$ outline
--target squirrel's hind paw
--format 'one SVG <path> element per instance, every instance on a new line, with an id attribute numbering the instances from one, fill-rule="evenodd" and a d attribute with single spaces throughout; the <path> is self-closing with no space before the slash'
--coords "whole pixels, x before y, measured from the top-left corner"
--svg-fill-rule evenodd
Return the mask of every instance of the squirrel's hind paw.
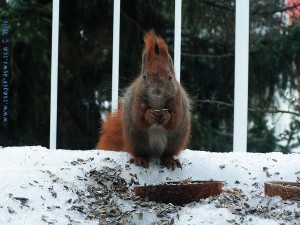
<path id="1" fill-rule="evenodd" d="M 138 157 L 132 156 L 134 157 L 130 159 L 130 163 L 133 163 L 137 166 L 141 166 L 145 168 L 148 168 L 149 166 L 149 159 L 147 158 L 142 157 Z"/>
<path id="2" fill-rule="evenodd" d="M 161 160 L 161 165 L 162 165 L 166 166 L 168 169 L 172 168 L 170 169 L 175 170 L 177 168 L 181 168 L 182 170 L 182 166 L 179 160 L 177 159 L 172 158 L 174 157 L 163 157 Z"/>

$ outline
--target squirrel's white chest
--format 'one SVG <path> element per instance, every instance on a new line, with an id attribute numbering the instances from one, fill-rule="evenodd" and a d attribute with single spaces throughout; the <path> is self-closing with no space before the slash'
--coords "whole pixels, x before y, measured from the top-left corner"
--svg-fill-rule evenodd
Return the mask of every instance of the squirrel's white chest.
<path id="1" fill-rule="evenodd" d="M 162 155 L 166 148 L 167 144 L 167 135 L 166 130 L 161 126 L 157 125 L 153 125 L 149 128 L 148 133 L 149 149 L 151 152 L 150 154 L 155 157 L 159 157 Z"/>

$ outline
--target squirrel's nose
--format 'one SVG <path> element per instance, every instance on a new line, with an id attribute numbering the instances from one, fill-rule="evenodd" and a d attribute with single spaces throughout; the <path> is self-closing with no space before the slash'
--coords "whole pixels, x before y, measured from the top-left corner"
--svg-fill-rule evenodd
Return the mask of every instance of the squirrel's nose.
<path id="1" fill-rule="evenodd" d="M 151 96 L 152 98 L 157 100 L 161 98 L 162 96 L 162 90 L 158 88 L 156 88 L 151 91 Z"/>

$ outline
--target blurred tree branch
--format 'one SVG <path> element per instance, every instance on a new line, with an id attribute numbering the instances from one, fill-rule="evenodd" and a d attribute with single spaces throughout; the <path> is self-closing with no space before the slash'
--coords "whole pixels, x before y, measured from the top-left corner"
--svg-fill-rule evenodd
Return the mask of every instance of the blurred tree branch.
<path id="1" fill-rule="evenodd" d="M 300 7 L 300 3 L 296 3 L 290 6 L 284 7 L 278 7 L 278 9 L 274 10 L 267 11 L 267 10 L 262 11 L 258 10 L 262 8 L 263 7 L 259 7 L 259 9 L 255 9 L 250 11 L 250 14 L 263 15 L 272 15 L 279 12 L 283 12 L 294 9 Z M 205 3 L 207 5 L 217 8 L 223 9 L 229 11 L 234 11 L 235 9 L 235 7 L 230 7 L 224 4 L 217 3 L 214 1 L 204 0 L 203 3 Z"/>
<path id="2" fill-rule="evenodd" d="M 181 54 L 182 56 L 191 57 L 206 58 L 225 58 L 234 56 L 234 53 L 230 53 L 217 55 L 207 54 L 196 54 L 192 53 L 182 52 Z"/>
<path id="3" fill-rule="evenodd" d="M 279 12 L 281 13 L 286 11 L 294 9 L 299 7 L 300 9 L 300 3 L 296 3 L 298 4 L 292 4 L 294 5 L 280 8 L 276 9 L 278 10 L 267 11 L 263 11 L 259 12 L 258 10 L 256 11 L 249 12 L 252 14 L 261 15 L 272 15 Z"/>
<path id="4" fill-rule="evenodd" d="M 252 108 L 248 108 L 249 111 L 256 112 L 261 112 L 274 114 L 279 113 L 283 113 L 290 114 L 296 116 L 300 116 L 300 113 L 288 110 L 283 110 L 276 108 L 278 107 L 273 106 L 271 107 L 267 107 L 263 108 L 259 107 Z M 205 100 L 197 100 L 196 102 L 201 104 L 202 103 L 206 103 L 216 105 L 218 106 L 229 107 L 233 108 L 234 106 L 234 104 L 232 103 L 225 102 L 212 99 L 207 99 Z"/>

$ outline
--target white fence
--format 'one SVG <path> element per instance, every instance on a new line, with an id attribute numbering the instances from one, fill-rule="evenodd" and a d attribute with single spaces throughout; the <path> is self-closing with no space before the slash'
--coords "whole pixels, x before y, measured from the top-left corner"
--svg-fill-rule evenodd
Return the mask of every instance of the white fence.
<path id="1" fill-rule="evenodd" d="M 57 90 L 58 84 L 57 86 L 58 76 L 58 54 L 59 22 L 59 0 L 53 0 L 53 6 L 52 27 L 52 45 L 51 66 L 51 97 L 50 118 L 50 149 L 56 149 L 57 124 Z"/>
<path id="2" fill-rule="evenodd" d="M 235 73 L 234 104 L 234 126 L 233 149 L 234 152 L 247 152 L 247 118 L 248 96 L 248 65 L 249 43 L 249 0 L 236 0 L 236 24 L 235 28 L 236 32 L 235 41 Z M 57 121 L 57 97 L 58 45 L 59 21 L 59 0 L 53 0 L 52 36 L 52 51 L 51 74 L 51 99 L 50 122 L 50 149 L 56 149 Z M 120 8 L 121 0 L 114 0 L 113 33 L 113 53 L 112 76 L 112 110 L 116 110 L 118 105 L 119 68 L 119 54 L 120 20 Z M 174 43 L 174 65 L 176 76 L 180 82 L 180 71 L 181 39 L 181 18 L 182 0 L 175 0 L 175 4 Z"/>

